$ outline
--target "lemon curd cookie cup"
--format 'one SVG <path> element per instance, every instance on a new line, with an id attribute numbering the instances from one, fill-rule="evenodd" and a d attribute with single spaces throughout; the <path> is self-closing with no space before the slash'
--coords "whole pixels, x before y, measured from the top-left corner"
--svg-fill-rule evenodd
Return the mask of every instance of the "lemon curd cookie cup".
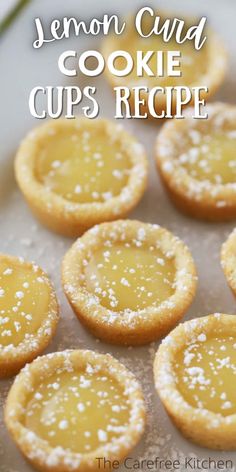
<path id="1" fill-rule="evenodd" d="M 236 295 L 236 228 L 235 228 L 222 246 L 221 255 L 221 264 L 228 283 L 234 294 Z"/>
<path id="2" fill-rule="evenodd" d="M 82 472 L 97 471 L 103 468 L 97 458 L 105 458 L 111 461 L 121 461 L 138 442 L 144 432 L 145 422 L 145 407 L 142 392 L 138 383 L 133 374 L 109 354 L 103 355 L 87 350 L 73 350 L 50 354 L 39 358 L 31 364 L 25 367 L 17 377 L 8 395 L 5 410 L 5 420 L 7 427 L 20 450 L 33 466 L 44 472 Z"/>
<path id="3" fill-rule="evenodd" d="M 200 50 L 196 50 L 192 41 L 186 40 L 183 44 L 178 44 L 173 36 L 168 42 L 163 41 L 162 35 L 151 34 L 149 37 L 143 37 L 136 31 L 134 15 L 126 18 L 126 28 L 122 35 L 110 35 L 103 41 L 102 50 L 105 60 L 116 51 L 124 51 L 131 55 L 134 65 L 131 72 L 123 76 L 117 76 L 111 73 L 107 67 L 105 70 L 106 76 L 108 81 L 113 88 L 121 86 L 130 88 L 130 93 L 129 102 L 132 109 L 135 110 L 135 87 L 147 87 L 149 91 L 157 87 L 161 87 L 165 90 L 166 87 L 184 86 L 190 88 L 203 86 L 208 88 L 208 92 L 201 90 L 201 99 L 208 99 L 215 94 L 222 83 L 224 79 L 227 67 L 227 52 L 221 39 L 208 25 L 203 32 L 203 38 L 206 34 L 207 39 Z M 175 70 L 181 70 L 180 76 L 168 76 L 167 71 L 167 57 L 168 51 L 180 51 L 181 55 L 180 60 L 180 67 L 175 67 Z M 159 92 L 154 95 L 154 109 L 156 113 L 160 115 L 167 107 L 167 102 L 166 95 Z M 144 35 L 150 34 L 155 19 L 148 13 L 144 13 L 142 21 L 142 30 Z M 152 51 L 154 52 L 147 62 L 146 67 L 138 74 L 138 67 L 137 52 L 143 51 L 143 55 Z M 142 90 L 141 97 L 144 101 L 141 107 L 142 115 L 146 112 L 149 117 L 154 118 L 148 105 L 148 92 Z M 126 60 L 122 57 L 118 57 L 115 61 L 115 68 L 122 71 L 127 65 Z M 168 12 L 157 12 L 161 19 L 160 22 L 162 26 L 166 18 L 173 20 L 173 16 Z M 199 19 L 187 17 L 182 20 L 184 20 L 187 28 L 199 22 Z M 172 114 L 176 108 L 176 93 L 172 93 Z M 158 68 L 158 61 L 164 64 L 164 72 L 160 71 L 161 67 Z M 164 54 L 160 60 L 157 55 L 160 50 Z M 194 97 L 188 102 L 188 106 L 193 103 Z M 149 68 L 150 74 L 145 71 Z"/>
<path id="4" fill-rule="evenodd" d="M 23 259 L 8 255 L 0 254 L 0 378 L 8 377 L 17 373 L 27 362 L 31 362 L 38 355 L 47 347 L 55 332 L 59 316 L 59 310 L 55 292 L 48 277 L 42 269 L 33 263 L 27 262 Z"/>
<path id="5" fill-rule="evenodd" d="M 15 162 L 15 173 L 18 184 L 30 207 L 39 220 L 49 228 L 55 231 L 68 236 L 77 236 L 96 223 L 117 219 L 125 215 L 136 206 L 145 191 L 147 178 L 147 160 L 143 146 L 124 130 L 122 126 L 104 119 L 93 120 L 80 118 L 73 120 L 61 119 L 47 122 L 29 133 L 20 145 Z"/>
<path id="6" fill-rule="evenodd" d="M 236 218 L 236 169 L 235 160 L 236 138 L 236 106 L 222 103 L 215 103 L 208 106 L 208 120 L 192 120 L 192 109 L 187 110 L 185 120 L 174 120 L 165 124 L 157 138 L 155 152 L 156 164 L 165 186 L 174 204 L 182 211 L 194 217 L 212 221 L 224 221 Z"/>
<path id="7" fill-rule="evenodd" d="M 62 280 L 65 293 L 78 319 L 97 337 L 111 343 L 131 345 L 140 345 L 156 340 L 168 332 L 179 320 L 184 314 L 194 298 L 196 287 L 196 270 L 191 254 L 183 242 L 165 229 L 155 225 L 129 220 L 121 220 L 115 222 L 98 225 L 87 232 L 73 244 L 65 256 L 62 265 Z"/>
<path id="8" fill-rule="evenodd" d="M 155 385 L 161 399 L 169 415 L 177 427 L 186 438 L 201 446 L 218 450 L 235 450 L 236 420 L 236 404 L 235 389 L 236 367 L 236 317 L 232 315 L 216 314 L 188 321 L 180 325 L 165 338 L 156 354 L 154 366 Z"/>

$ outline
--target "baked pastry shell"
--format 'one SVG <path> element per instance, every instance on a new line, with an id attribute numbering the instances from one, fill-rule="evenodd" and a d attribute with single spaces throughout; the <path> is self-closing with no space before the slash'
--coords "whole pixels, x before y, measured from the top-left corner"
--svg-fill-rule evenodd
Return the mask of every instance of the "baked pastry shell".
<path id="1" fill-rule="evenodd" d="M 221 264 L 228 283 L 234 294 L 235 296 L 236 294 L 236 227 L 222 246 L 221 255 Z"/>
<path id="2" fill-rule="evenodd" d="M 22 142 L 17 153 L 15 161 L 15 175 L 19 186 L 28 204 L 32 211 L 42 224 L 52 230 L 65 236 L 74 237 L 78 236 L 91 227 L 96 224 L 106 221 L 114 220 L 127 215 L 138 203 L 143 195 L 147 185 L 148 162 L 146 156 L 143 146 L 124 130 L 122 126 L 105 119 L 100 119 L 95 121 L 83 118 L 79 118 L 74 120 L 61 119 L 47 122 L 36 129 L 30 132 Z M 94 127 L 106 131 L 108 136 L 115 137 L 120 140 L 122 146 L 129 157 L 131 164 L 130 175 L 126 186 L 124 186 L 119 195 L 115 196 L 104 202 L 79 203 L 69 201 L 45 187 L 36 177 L 35 172 L 35 160 L 37 157 L 38 141 L 47 140 L 49 135 L 60 131 L 66 128 L 70 129 L 74 132 L 78 132 L 88 131 Z"/>
<path id="3" fill-rule="evenodd" d="M 96 459 L 99 457 L 114 460 L 122 461 L 129 452 L 139 441 L 144 431 L 146 414 L 142 391 L 134 375 L 119 362 L 109 354 L 102 355 L 88 350 L 69 350 L 51 354 L 37 358 L 32 364 L 26 366 L 16 378 L 7 398 L 5 409 L 5 422 L 10 433 L 23 454 L 37 470 L 44 472 L 91 472 L 101 470 Z M 30 432 L 23 424 L 23 412 L 30 392 L 37 388 L 38 383 L 51 374 L 66 367 L 79 370 L 85 368 L 88 364 L 93 367 L 101 366 L 101 370 L 117 380 L 120 385 L 127 391 L 131 406 L 130 415 L 130 421 L 126 431 L 113 442 L 108 443 L 91 452 L 83 454 L 75 453 L 59 448 L 51 448 L 49 444 L 34 433 Z"/>
<path id="4" fill-rule="evenodd" d="M 39 328 L 30 338 L 26 339 L 16 346 L 7 346 L 0 349 L 0 379 L 12 376 L 19 372 L 20 370 L 25 364 L 30 362 L 43 352 L 49 344 L 55 334 L 59 318 L 59 307 L 54 289 L 47 275 L 43 270 L 39 268 L 40 274 L 44 281 L 48 285 L 50 293 L 49 298 L 48 314 L 45 315 Z M 0 254 L 0 260 L 8 262 L 17 266 L 22 263 L 25 267 L 33 270 L 32 263 L 21 260 L 16 257 L 3 254 Z"/>
<path id="5" fill-rule="evenodd" d="M 177 208 L 188 215 L 196 218 L 214 222 L 229 221 L 236 218 L 236 183 L 218 184 L 210 183 L 206 186 L 203 181 L 198 180 L 189 175 L 187 171 L 175 161 L 177 156 L 175 143 L 177 135 L 180 141 L 182 136 L 190 131 L 193 121 L 193 117 L 194 112 L 191 108 L 185 111 L 185 119 L 181 120 L 176 119 L 169 122 L 164 125 L 157 138 L 155 148 L 155 159 L 157 168 L 164 184 L 172 201 Z M 236 107 L 225 103 L 213 103 L 207 107 L 209 112 L 208 122 L 217 116 L 221 117 L 224 113 L 226 119 L 236 121 Z M 202 119 L 198 126 L 204 126 L 203 121 Z M 183 148 L 182 152 L 186 151 Z"/>
<path id="6" fill-rule="evenodd" d="M 165 229 L 158 226 L 131 220 L 120 220 L 113 223 L 105 223 L 91 229 L 75 242 L 66 254 L 62 263 L 62 282 L 66 296 L 80 322 L 88 328 L 94 336 L 112 344 L 131 345 L 143 345 L 158 339 L 171 330 L 184 315 L 191 303 L 195 295 L 197 280 L 195 265 L 189 250 L 183 242 Z M 114 312 L 101 305 L 98 299 L 79 282 L 79 276 L 83 271 L 83 261 L 89 253 L 92 253 L 98 249 L 110 238 L 114 242 L 131 242 L 137 238 L 140 232 L 145 234 L 146 244 L 156 246 L 157 240 L 164 253 L 170 251 L 174 253 L 176 268 L 176 288 L 173 295 L 155 307 L 151 306 L 144 309 L 127 314 L 123 312 Z"/>
<path id="7" fill-rule="evenodd" d="M 181 324 L 166 337 L 160 346 L 156 354 L 154 364 L 154 377 L 156 389 L 161 399 L 168 414 L 176 426 L 187 439 L 203 447 L 218 450 L 236 450 L 235 440 L 236 430 L 236 414 L 225 417 L 205 409 L 195 408 L 186 401 L 181 394 L 176 385 L 174 368 L 176 359 L 176 353 L 185 348 L 188 342 L 194 341 L 202 333 L 211 335 L 236 336 L 236 317 L 232 315 L 220 314 L 216 314 L 194 319 Z"/>

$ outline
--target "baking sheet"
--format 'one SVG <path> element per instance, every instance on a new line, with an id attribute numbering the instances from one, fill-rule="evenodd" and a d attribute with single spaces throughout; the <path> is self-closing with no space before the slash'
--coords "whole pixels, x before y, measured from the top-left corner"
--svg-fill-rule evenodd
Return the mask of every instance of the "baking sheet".
<path id="1" fill-rule="evenodd" d="M 171 459 L 180 458 L 182 464 L 186 457 L 221 459 L 220 458 L 233 460 L 236 469 L 236 453 L 219 453 L 199 448 L 182 438 L 168 418 L 153 388 L 152 362 L 158 343 L 138 348 L 120 348 L 97 341 L 82 328 L 70 308 L 61 289 L 60 278 L 60 261 L 72 242 L 45 229 L 36 221 L 29 211 L 15 184 L 13 173 L 13 158 L 19 142 L 28 130 L 39 123 L 30 116 L 28 109 L 28 94 L 34 85 L 65 85 L 73 83 L 66 81 L 57 69 L 57 59 L 60 53 L 66 49 L 84 50 L 92 46 L 98 48 L 97 38 L 71 38 L 65 41 L 54 42 L 37 51 L 32 49 L 32 42 L 35 38 L 33 19 L 39 16 L 45 24 L 54 18 L 72 15 L 82 19 L 108 12 L 119 12 L 131 11 L 144 4 L 137 0 L 116 0 L 112 2 L 91 0 L 84 2 L 73 0 L 34 0 L 0 42 L 0 62 L 1 66 L 0 83 L 1 98 L 0 119 L 0 251 L 25 257 L 29 260 L 34 260 L 49 273 L 56 287 L 61 306 L 61 318 L 56 336 L 47 351 L 51 352 L 68 348 L 85 348 L 94 349 L 101 353 L 109 352 L 120 360 L 135 373 L 142 383 L 148 408 L 148 423 L 144 439 L 132 453 L 132 457 L 153 459 L 157 456 Z M 216 312 L 235 313 L 235 301 L 228 287 L 220 266 L 219 256 L 221 245 L 233 227 L 233 224 L 207 224 L 184 217 L 173 208 L 160 182 L 153 163 L 153 148 L 155 139 L 161 125 L 157 123 L 148 123 L 144 120 L 127 120 L 125 126 L 145 145 L 150 161 L 150 173 L 148 190 L 140 204 L 130 217 L 162 225 L 172 231 L 186 242 L 192 251 L 198 269 L 199 283 L 197 295 L 184 320 Z M 168 10 L 206 14 L 214 27 L 223 38 L 229 51 L 229 72 L 225 82 L 216 99 L 232 102 L 236 102 L 236 57 L 235 24 L 236 5 L 234 1 L 204 0 L 174 0 L 164 1 L 148 1 L 149 5 L 168 6 Z M 33 470 L 24 460 L 7 434 L 2 417 L 2 408 L 12 380 L 0 381 L 0 472 L 29 472 Z M 96 78 L 96 85 L 101 106 L 101 115 L 112 118 L 114 111 L 114 100 L 109 87 L 103 78 Z M 82 86 L 86 83 L 82 77 L 77 83 Z M 186 470 L 182 465 L 180 470 Z"/>

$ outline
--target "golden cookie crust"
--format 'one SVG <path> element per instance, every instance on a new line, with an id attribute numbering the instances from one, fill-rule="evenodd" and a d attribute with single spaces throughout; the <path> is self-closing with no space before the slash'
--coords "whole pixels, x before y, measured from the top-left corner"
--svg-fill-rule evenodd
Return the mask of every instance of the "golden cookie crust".
<path id="1" fill-rule="evenodd" d="M 24 261 L 23 259 L 8 255 L 0 254 L 0 261 L 9 263 L 11 267 L 16 267 L 20 265 L 33 270 L 48 286 L 50 290 L 50 295 L 47 315 L 42 320 L 42 322 L 38 330 L 32 335 L 15 346 L 11 344 L 4 347 L 0 347 L 0 378 L 4 378 L 12 376 L 19 372 L 22 367 L 27 363 L 30 362 L 38 356 L 48 346 L 56 331 L 59 318 L 59 308 L 55 292 L 47 275 L 41 268 L 32 263 Z"/>
<path id="2" fill-rule="evenodd" d="M 193 110 L 191 109 L 185 111 L 186 118 L 182 120 L 175 119 L 165 124 L 157 137 L 155 149 L 155 157 L 157 168 L 171 199 L 176 207 L 185 213 L 193 217 L 210 221 L 228 221 L 236 218 L 236 183 L 234 182 L 225 184 L 221 183 L 217 184 L 199 180 L 191 176 L 175 159 L 187 150 L 181 147 L 181 138 L 192 131 L 200 132 L 208 127 L 209 131 L 217 126 L 218 130 L 223 131 L 227 130 L 228 124 L 236 123 L 236 107 L 225 103 L 213 103 L 208 106 L 208 120 L 192 120 Z"/>
<path id="3" fill-rule="evenodd" d="M 154 363 L 154 376 L 156 389 L 163 403 L 168 414 L 177 427 L 186 438 L 195 443 L 203 447 L 218 450 L 235 450 L 236 418 L 236 414 L 231 415 L 226 417 L 208 410 L 199 408 L 195 408 L 186 401 L 181 394 L 176 385 L 175 374 L 174 370 L 176 354 L 190 342 L 195 339 L 200 335 L 205 334 L 227 335 L 231 336 L 236 335 L 236 317 L 233 315 L 219 314 L 215 314 L 191 320 L 181 324 L 176 328 L 164 339 L 157 352 Z"/>
<path id="4" fill-rule="evenodd" d="M 127 345 L 142 345 L 153 341 L 165 335 L 182 317 L 190 305 L 195 295 L 197 279 L 195 265 L 189 250 L 181 240 L 165 229 L 159 226 L 132 220 L 122 220 L 111 223 L 106 223 L 96 226 L 87 232 L 73 244 L 63 259 L 62 268 L 62 281 L 65 293 L 74 311 L 81 323 L 87 327 L 93 335 L 109 343 Z M 174 255 L 176 270 L 175 292 L 172 296 L 155 307 L 151 306 L 141 310 L 129 312 L 116 312 L 101 305 L 96 297 L 83 286 L 83 264 L 89 254 L 101 247 L 106 240 L 111 240 L 115 242 L 130 242 L 134 240 L 146 241 L 148 245 L 159 245 L 164 252 L 172 251 Z"/>
<path id="5" fill-rule="evenodd" d="M 147 180 L 147 160 L 143 146 L 137 142 L 135 138 L 127 133 L 122 126 L 105 119 L 91 120 L 84 118 L 79 118 L 72 120 L 61 119 L 49 121 L 30 132 L 22 142 L 17 153 L 15 161 L 15 173 L 18 184 L 25 198 L 36 217 L 46 226 L 50 229 L 66 236 L 75 237 L 80 235 L 89 228 L 98 223 L 117 219 L 124 216 L 136 206 L 140 200 L 146 188 Z M 36 179 L 34 169 L 34 165 L 37 154 L 37 147 L 39 140 L 43 139 L 47 140 L 49 134 L 52 134 L 66 128 L 71 130 L 71 134 L 90 130 L 95 127 L 106 132 L 108 137 L 112 137 L 120 141 L 121 145 L 128 155 L 131 163 L 131 169 L 128 182 L 119 195 L 115 196 L 104 202 L 80 203 L 70 201 L 50 190 L 46 190 L 45 186 Z"/>
<path id="6" fill-rule="evenodd" d="M 198 80 L 194 80 L 188 87 L 196 87 L 204 85 L 204 86 L 208 87 L 208 93 L 202 91 L 201 95 L 201 99 L 208 99 L 214 95 L 223 82 L 226 74 L 228 57 L 226 50 L 222 41 L 214 31 L 209 28 L 207 30 L 207 42 L 204 46 L 208 48 L 208 53 L 207 64 L 208 66 L 206 74 L 200 74 Z M 129 101 L 133 112 L 135 99 L 133 90 L 131 88 L 133 86 L 139 86 L 146 85 L 143 78 L 137 77 L 135 84 L 133 79 L 128 76 L 122 77 L 115 77 L 106 67 L 105 71 L 106 77 L 112 88 L 120 86 L 130 87 L 130 95 Z M 112 52 L 125 48 L 120 45 L 119 37 L 110 35 L 102 42 L 102 50 L 103 56 L 107 59 Z M 155 110 L 159 115 L 166 107 L 166 99 L 164 95 L 155 96 Z M 135 28 L 133 15 L 125 18 L 127 31 L 127 45 L 132 41 L 132 28 Z M 149 112 L 147 104 L 143 104 L 142 107 L 142 111 L 147 113 L 150 119 L 155 119 Z M 171 17 L 170 13 L 157 11 L 162 18 Z M 176 105 L 176 98 L 174 94 L 172 97 L 172 112 L 174 112 Z M 194 19 L 185 17 L 186 24 L 193 24 Z M 192 100 L 187 106 L 193 105 L 193 98 Z M 155 86 L 159 85 L 157 77 Z M 143 98 L 147 95 L 143 90 Z M 185 85 L 181 83 L 180 85 Z"/>
<path id="7" fill-rule="evenodd" d="M 228 283 L 234 294 L 236 295 L 236 227 L 222 246 L 221 255 L 221 264 Z"/>
<path id="8" fill-rule="evenodd" d="M 37 358 L 32 364 L 26 366 L 17 377 L 8 395 L 5 410 L 5 420 L 7 427 L 18 447 L 29 462 L 38 470 L 44 472 L 86 472 L 100 470 L 97 465 L 96 457 L 105 457 L 106 459 L 122 461 L 129 452 L 139 441 L 144 431 L 146 414 L 143 396 L 140 386 L 132 373 L 128 370 L 117 360 L 108 354 L 103 355 L 92 351 L 84 350 L 69 350 L 51 354 Z M 85 368 L 89 365 L 92 369 L 100 367 L 103 372 L 116 379 L 121 386 L 127 391 L 131 406 L 130 415 L 130 422 L 126 430 L 119 437 L 89 453 L 82 454 L 71 452 L 60 447 L 53 448 L 45 441 L 24 426 L 22 416 L 22 408 L 26 405 L 29 392 L 34 391 L 41 380 L 52 373 L 66 369 L 70 372 L 74 372 L 78 369 Z"/>

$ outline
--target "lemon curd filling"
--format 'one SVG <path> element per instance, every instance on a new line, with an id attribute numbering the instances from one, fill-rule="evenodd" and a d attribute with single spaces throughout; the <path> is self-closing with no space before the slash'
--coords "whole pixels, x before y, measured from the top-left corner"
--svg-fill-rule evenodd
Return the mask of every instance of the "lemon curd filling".
<path id="1" fill-rule="evenodd" d="M 28 400 L 26 408 L 24 421 L 25 427 L 37 434 L 40 438 L 45 440 L 53 447 L 60 446 L 72 452 L 82 453 L 91 452 L 101 446 L 116 439 L 124 433 L 129 423 L 130 409 L 130 403 L 122 385 L 115 379 L 100 371 L 98 375 L 85 371 L 65 372 L 55 373 L 38 385 L 37 389 Z"/>
<path id="2" fill-rule="evenodd" d="M 5 260 L 3 256 L 0 261 L 0 348 L 11 345 L 16 346 L 24 340 L 27 339 L 37 331 L 41 325 L 43 316 L 47 317 L 50 301 L 50 286 L 45 280 L 38 266 L 31 266 L 20 261 L 16 264 L 16 258 L 12 264 L 9 258 Z"/>
<path id="3" fill-rule="evenodd" d="M 35 171 L 36 177 L 39 182 L 44 184 L 47 189 L 57 194 L 71 202 L 79 203 L 103 202 L 113 197 L 119 195 L 123 187 L 127 184 L 131 165 L 129 157 L 122 145 L 121 141 L 114 136 L 108 134 L 105 128 L 91 127 L 87 130 L 80 129 L 78 125 L 78 128 L 72 130 L 66 127 L 55 130 L 54 133 L 48 135 L 47 140 L 43 140 L 38 144 L 37 158 L 35 162 Z"/>
<path id="4" fill-rule="evenodd" d="M 193 131 L 190 137 L 188 145 L 190 145 L 189 149 L 178 157 L 178 163 L 185 168 L 190 176 L 198 180 L 205 180 L 215 184 L 221 184 L 234 183 L 236 180 L 236 161 L 235 157 L 236 141 L 236 130 L 233 130 L 225 132 L 214 132 L 210 134 L 200 135 L 198 131 Z"/>
<path id="5" fill-rule="evenodd" d="M 236 371 L 236 337 L 208 337 L 204 334 L 200 334 L 195 342 L 187 346 L 185 350 L 177 355 L 175 371 L 179 389 L 185 400 L 191 405 L 196 408 L 201 408 L 226 416 L 231 415 L 236 413 L 236 397 L 235 393 Z"/>
<path id="6" fill-rule="evenodd" d="M 173 257 L 164 255 L 162 251 L 152 246 L 147 246 L 137 247 L 131 243 L 120 244 L 118 243 L 110 247 L 97 250 L 91 257 L 88 262 L 85 269 L 85 277 L 87 289 L 98 297 L 101 305 L 114 311 L 121 311 L 128 309 L 133 311 L 145 309 L 146 307 L 157 305 L 171 296 L 174 292 L 175 273 L 176 271 Z"/>

